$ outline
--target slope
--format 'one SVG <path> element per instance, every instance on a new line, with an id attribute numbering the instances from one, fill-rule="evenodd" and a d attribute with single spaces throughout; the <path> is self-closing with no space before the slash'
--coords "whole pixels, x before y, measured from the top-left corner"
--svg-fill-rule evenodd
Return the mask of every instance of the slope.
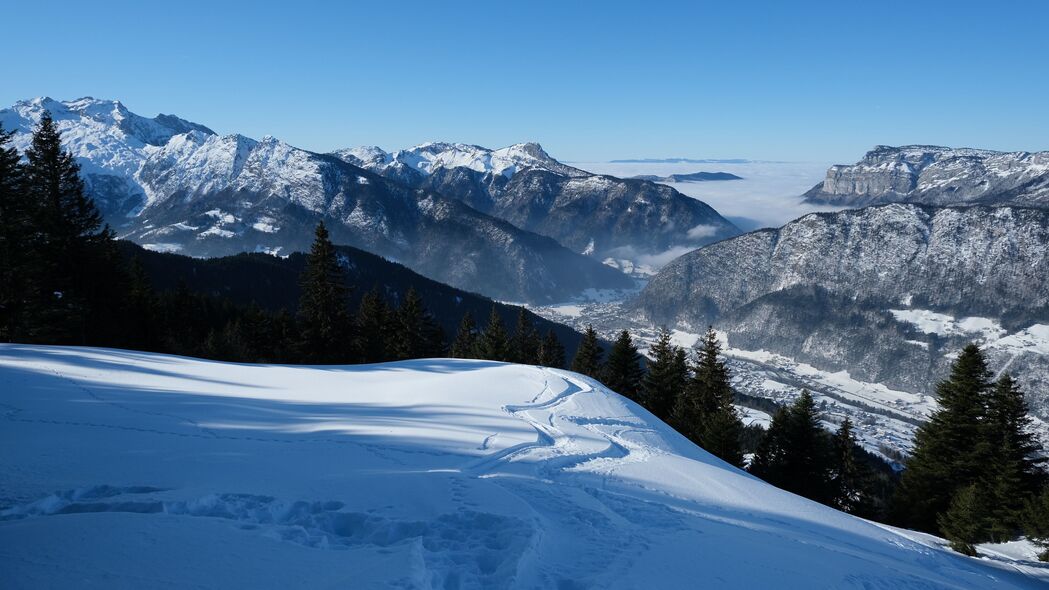
<path id="1" fill-rule="evenodd" d="M 0 430 L 0 582 L 5 587 L 221 587 L 582 588 L 690 587 L 707 582 L 720 587 L 839 588 L 1036 588 L 1046 583 L 1046 569 L 1002 559 L 973 560 L 942 550 L 939 540 L 874 525 L 775 489 L 709 456 L 634 404 L 573 373 L 527 366 L 439 359 L 360 367 L 303 367 L 235 365 L 116 350 L 3 345 L 0 354 L 4 429 Z"/>

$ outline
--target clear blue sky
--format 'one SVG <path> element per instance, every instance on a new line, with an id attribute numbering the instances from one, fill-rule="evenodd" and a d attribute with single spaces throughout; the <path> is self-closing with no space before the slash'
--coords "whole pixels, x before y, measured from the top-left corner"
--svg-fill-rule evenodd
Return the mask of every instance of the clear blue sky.
<path id="1" fill-rule="evenodd" d="M 874 144 L 926 143 L 1034 151 L 1049 149 L 1049 3 L 1043 0 L 987 2 L 894 1 L 776 2 L 412 2 L 408 1 L 235 3 L 215 0 L 206 2 L 120 3 L 10 2 L 3 8 L 4 66 L 0 74 L 0 105 L 31 96 L 117 98 L 139 114 L 174 113 L 224 132 L 274 136 L 316 151 L 372 143 L 390 149 L 438 139 L 498 146 L 529 140 L 539 141 L 556 157 L 577 162 L 636 157 L 745 157 L 761 159 L 853 161 Z"/>

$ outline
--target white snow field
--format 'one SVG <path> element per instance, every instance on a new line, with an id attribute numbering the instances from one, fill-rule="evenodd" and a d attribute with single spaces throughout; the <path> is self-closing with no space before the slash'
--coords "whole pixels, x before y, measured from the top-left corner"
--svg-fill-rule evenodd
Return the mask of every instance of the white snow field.
<path id="1" fill-rule="evenodd" d="M 1049 570 L 999 551 L 989 558 L 971 559 L 946 551 L 940 539 L 872 524 L 780 491 L 710 456 L 633 403 L 576 374 L 531 366 L 444 359 L 345 367 L 240 365 L 121 350 L 0 344 L 0 588 L 797 588 L 1046 588 Z"/>

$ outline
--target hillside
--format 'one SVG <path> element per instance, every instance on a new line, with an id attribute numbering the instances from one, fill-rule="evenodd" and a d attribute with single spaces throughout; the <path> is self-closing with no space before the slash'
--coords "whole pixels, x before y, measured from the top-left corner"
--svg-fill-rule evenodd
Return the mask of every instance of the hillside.
<path id="1" fill-rule="evenodd" d="M 0 430 L 0 584 L 6 588 L 68 588 L 215 587 L 584 588 L 691 587 L 702 581 L 737 588 L 1037 588 L 1049 581 L 1046 569 L 993 554 L 978 561 L 943 550 L 941 540 L 863 521 L 774 488 L 713 458 L 629 401 L 576 374 L 537 367 L 439 359 L 354 367 L 249 366 L 116 350 L 1 345 L 0 398 L 4 428 Z"/>

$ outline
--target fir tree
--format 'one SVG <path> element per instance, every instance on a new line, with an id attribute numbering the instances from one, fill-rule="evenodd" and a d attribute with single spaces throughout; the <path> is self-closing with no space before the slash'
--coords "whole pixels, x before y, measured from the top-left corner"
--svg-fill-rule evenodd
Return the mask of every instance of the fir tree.
<path id="1" fill-rule="evenodd" d="M 627 330 L 622 330 L 613 344 L 604 367 L 602 382 L 610 389 L 633 400 L 638 401 L 639 395 L 639 389 L 644 372 L 640 362 L 640 356 L 637 348 Z"/>
<path id="2" fill-rule="evenodd" d="M 86 343 L 88 336 L 108 329 L 107 322 L 116 313 L 113 270 L 117 267 L 111 246 L 112 233 L 104 223 L 94 203 L 85 193 L 78 166 L 72 155 L 62 149 L 60 135 L 49 113 L 45 112 L 34 133 L 30 148 L 26 151 L 25 184 L 26 196 L 33 205 L 31 224 L 35 230 L 31 240 L 35 252 L 31 277 L 33 301 L 26 304 L 32 308 L 32 327 L 27 330 L 31 339 L 53 343 Z"/>
<path id="3" fill-rule="evenodd" d="M 539 364 L 546 367 L 557 368 L 563 368 L 565 364 L 565 352 L 564 348 L 553 329 L 551 328 L 544 337 L 540 345 L 539 356 Z"/>
<path id="4" fill-rule="evenodd" d="M 998 542 L 1009 540 L 1016 536 L 1020 529 L 1025 500 L 1033 495 L 1044 481 L 1045 475 L 1039 465 L 1045 461 L 1040 457 L 1041 447 L 1030 428 L 1031 421 L 1023 394 L 1010 375 L 1004 375 L 998 380 L 989 397 L 983 427 L 985 434 L 981 455 L 985 457 L 984 467 L 987 472 L 982 479 L 989 492 L 989 539 Z"/>
<path id="5" fill-rule="evenodd" d="M 584 333 L 580 344 L 573 359 L 571 370 L 591 377 L 599 380 L 601 371 L 601 363 L 604 350 L 599 344 L 597 334 L 591 325 L 588 324 Z"/>
<path id="6" fill-rule="evenodd" d="M 393 351 L 395 356 L 398 360 L 439 357 L 444 355 L 443 333 L 425 306 L 420 296 L 413 287 L 409 287 L 395 315 L 397 323 L 394 332 Z"/>
<path id="7" fill-rule="evenodd" d="M 507 362 L 511 360 L 511 350 L 510 341 L 501 318 L 495 305 L 492 305 L 488 322 L 478 342 L 477 351 L 477 356 L 482 359 Z"/>
<path id="8" fill-rule="evenodd" d="M 981 539 L 987 527 L 985 512 L 985 505 L 988 499 L 978 484 L 971 484 L 959 489 L 951 500 L 946 511 L 938 516 L 938 524 L 944 535 L 950 542 L 951 548 L 960 553 L 970 556 L 977 556 L 974 545 Z"/>
<path id="9" fill-rule="evenodd" d="M 538 356 L 540 344 L 539 336 L 526 310 L 522 306 L 518 313 L 515 332 L 512 341 L 512 351 L 515 362 L 525 364 L 538 364 Z"/>
<path id="10" fill-rule="evenodd" d="M 982 419 L 991 386 L 990 377 L 983 354 L 977 346 L 970 344 L 964 348 L 952 366 L 950 377 L 937 385 L 939 408 L 916 433 L 913 453 L 907 464 L 894 500 L 895 519 L 905 526 L 933 533 L 939 532 L 937 516 L 947 510 L 952 499 L 962 488 L 977 482 L 985 469 L 987 459 L 987 446 L 979 444 L 986 434 Z"/>
<path id="11" fill-rule="evenodd" d="M 1043 487 L 1040 493 L 1029 499 L 1026 503 L 1022 518 L 1023 530 L 1027 538 L 1043 550 L 1039 555 L 1040 561 L 1049 561 L 1049 485 Z"/>
<path id="12" fill-rule="evenodd" d="M 651 359 L 648 365 L 648 370 L 642 380 L 641 393 L 642 404 L 657 417 L 665 421 L 669 419 L 676 400 L 686 384 L 687 378 L 687 364 L 684 350 L 671 344 L 671 334 L 665 327 L 660 329 L 657 339 L 649 351 Z"/>
<path id="13" fill-rule="evenodd" d="M 479 339 L 478 333 L 474 319 L 471 313 L 466 311 L 461 321 L 454 341 L 450 350 L 450 356 L 454 358 L 466 359 L 475 358 Z"/>
<path id="14" fill-rule="evenodd" d="M 301 278 L 301 292 L 299 308 L 300 341 L 299 348 L 302 360 L 307 363 L 328 364 L 348 361 L 347 351 L 352 335 L 350 330 L 351 320 L 343 272 L 338 262 L 335 248 L 322 221 L 316 228 L 314 241 Z"/>
<path id="15" fill-rule="evenodd" d="M 858 457 L 858 448 L 849 417 L 844 419 L 833 439 L 834 461 L 832 470 L 831 487 L 833 495 L 832 505 L 841 511 L 852 514 L 868 514 L 871 509 L 869 494 L 870 481 L 872 476 L 865 462 Z"/>
<path id="16" fill-rule="evenodd" d="M 30 294 L 26 292 L 30 287 L 27 274 L 31 257 L 27 254 L 32 246 L 28 230 L 32 209 L 25 190 L 23 169 L 17 149 L 8 146 L 13 135 L 0 129 L 0 341 L 12 341 L 20 339 L 24 332 L 24 305 Z"/>
<path id="17" fill-rule="evenodd" d="M 807 390 L 803 390 L 801 396 L 789 407 L 778 410 L 764 438 L 758 447 L 751 465 L 751 472 L 772 484 L 819 502 L 829 503 L 832 495 L 830 486 L 831 444 L 828 436 L 821 426 L 813 397 Z"/>
<path id="18" fill-rule="evenodd" d="M 356 315 L 356 334 L 358 357 L 362 363 L 377 363 L 391 360 L 389 336 L 392 312 L 380 292 L 377 285 L 371 290 L 364 294 L 359 304 Z"/>
<path id="19" fill-rule="evenodd" d="M 743 456 L 741 444 L 743 425 L 733 405 L 734 394 L 730 384 L 728 371 L 720 356 L 720 346 L 714 328 L 709 328 L 702 340 L 692 377 L 676 400 L 672 413 L 672 421 L 682 433 L 709 452 L 736 466 L 742 466 Z"/>

